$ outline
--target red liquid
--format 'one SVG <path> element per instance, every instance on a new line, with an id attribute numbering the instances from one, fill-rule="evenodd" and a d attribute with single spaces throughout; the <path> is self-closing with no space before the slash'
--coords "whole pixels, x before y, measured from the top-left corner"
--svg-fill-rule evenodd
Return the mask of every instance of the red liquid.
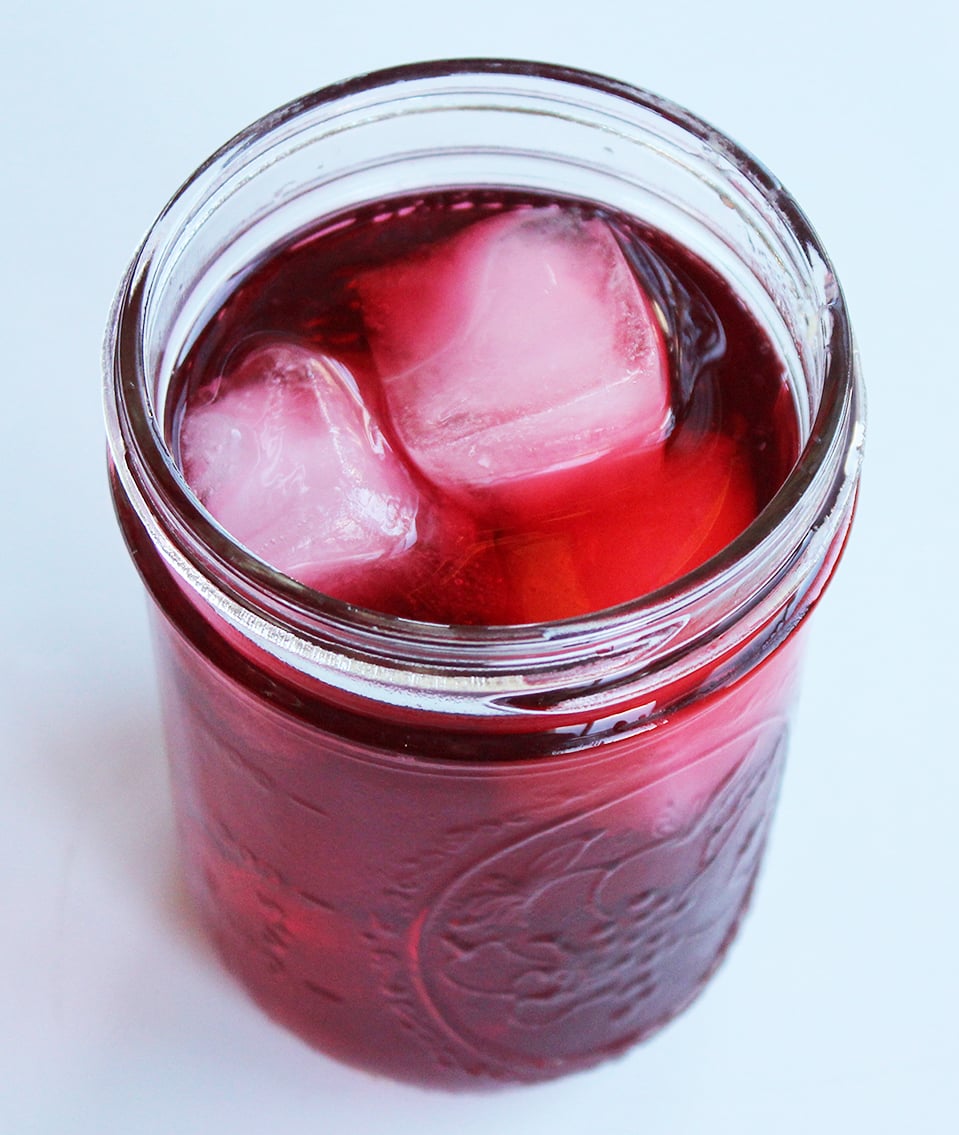
<path id="1" fill-rule="evenodd" d="M 797 659 L 795 634 L 731 687 L 701 695 L 721 660 L 688 677 L 685 694 L 554 727 L 529 713 L 488 725 L 351 704 L 239 640 L 175 583 L 133 515 L 120 502 L 121 522 L 161 613 L 156 626 L 178 817 L 191 889 L 226 962 L 272 1015 L 324 1050 L 369 1069 L 429 1084 L 456 1086 L 544 1079 L 596 1063 L 649 1035 L 691 1002 L 721 959 L 749 901 L 775 800 Z M 418 561 L 433 572 L 422 580 L 389 571 L 354 582 L 346 598 L 396 613 L 463 622 L 553 618 L 622 601 L 664 582 L 718 550 L 768 501 L 796 456 L 796 428 L 779 361 L 743 307 L 708 269 L 666 239 L 615 217 L 617 235 L 673 321 L 673 398 L 677 421 L 658 473 L 643 458 L 626 455 L 603 471 L 603 494 L 566 478 L 510 499 L 438 500 L 478 541 L 459 562 Z M 351 227 L 305 239 L 259 266 L 198 339 L 182 370 L 183 388 L 193 398 L 251 338 L 293 336 L 347 360 L 374 404 L 377 387 L 351 284 L 358 272 L 448 234 L 506 199 L 476 195 L 471 210 L 452 210 L 450 199 L 428 198 L 400 220 L 363 218 Z"/>
<path id="2" fill-rule="evenodd" d="M 385 720 L 365 720 L 294 695 L 278 676 L 201 652 L 160 620 L 157 641 L 181 845 L 189 887 L 222 958 L 269 1014 L 320 1049 L 362 1068 L 433 1086 L 466 1087 L 548 1079 L 604 1061 L 654 1033 L 694 999 L 724 956 L 751 897 L 778 793 L 798 658 L 796 636 L 731 690 L 676 712 L 647 731 L 623 717 L 596 724 L 587 738 L 556 734 L 482 735 L 453 720 L 447 730 L 399 728 Z"/>
<path id="3" fill-rule="evenodd" d="M 514 197 L 460 193 L 387 203 L 332 223 L 267 259 L 228 299 L 193 348 L 181 371 L 187 415 L 215 399 L 252 355 L 268 344 L 289 342 L 343 362 L 357 382 L 363 401 L 421 495 L 416 546 L 411 554 L 382 558 L 337 577 L 290 570 L 301 581 L 362 606 L 425 621 L 488 625 L 560 620 L 618 604 L 664 586 L 715 555 L 749 525 L 782 482 L 797 454 L 795 415 L 780 361 L 760 329 L 716 275 L 674 243 L 623 218 L 606 218 L 641 291 L 663 312 L 674 426 L 656 448 L 628 442 L 593 460 L 545 476 L 509 478 L 499 484 L 461 487 L 431 481 L 394 427 L 397 407 L 389 405 L 376 353 L 375 324 L 384 318 L 415 332 L 424 312 L 419 293 L 430 284 L 429 273 L 416 265 L 467 229 L 514 210 L 529 213 L 530 201 Z M 566 206 L 578 222 L 588 223 L 595 210 Z M 524 382 L 524 361 L 516 360 L 516 381 Z M 269 547 L 253 549 L 269 560 Z"/>

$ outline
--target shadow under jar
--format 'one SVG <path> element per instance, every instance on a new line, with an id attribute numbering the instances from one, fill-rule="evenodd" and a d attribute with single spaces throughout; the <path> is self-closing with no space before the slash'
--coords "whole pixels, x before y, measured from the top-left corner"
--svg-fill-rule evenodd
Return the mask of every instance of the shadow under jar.
<path id="1" fill-rule="evenodd" d="M 326 1052 L 365 1068 L 421 1083 L 451 1087 L 543 1080 L 594 1064 L 649 1036 L 696 997 L 731 943 L 753 889 L 777 793 L 805 621 L 838 561 L 852 517 L 862 441 L 862 392 L 843 298 L 825 254 L 797 206 L 763 167 L 699 118 L 646 92 L 594 75 L 540 64 L 469 60 L 400 67 L 327 88 L 267 116 L 225 146 L 186 182 L 153 226 L 120 288 L 105 345 L 106 394 L 113 494 L 127 544 L 151 597 L 176 812 L 189 887 L 225 962 L 271 1015 Z M 589 615 L 523 625 L 451 625 L 386 615 L 318 593 L 272 568 L 225 532 L 189 489 L 176 459 L 179 367 L 224 300 L 274 254 L 330 218 L 383 201 L 440 193 L 500 191 L 573 201 L 657 231 L 707 265 L 764 333 L 781 361 L 798 455 L 754 521 L 715 556 L 652 592 Z"/>

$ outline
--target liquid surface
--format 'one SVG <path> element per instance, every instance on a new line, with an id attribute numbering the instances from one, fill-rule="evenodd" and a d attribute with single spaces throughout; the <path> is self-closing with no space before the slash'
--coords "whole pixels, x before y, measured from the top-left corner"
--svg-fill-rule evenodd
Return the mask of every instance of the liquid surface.
<path id="1" fill-rule="evenodd" d="M 719 552 L 753 521 L 785 478 L 798 450 L 795 416 L 779 357 L 743 305 L 711 270 L 663 235 L 579 204 L 463 192 L 395 201 L 330 222 L 266 259 L 229 298 L 201 334 L 180 370 L 181 398 L 173 424 L 184 474 L 203 504 L 234 537 L 281 571 L 336 598 L 391 614 L 440 623 L 496 625 L 562 619 L 617 605 L 671 582 Z"/>

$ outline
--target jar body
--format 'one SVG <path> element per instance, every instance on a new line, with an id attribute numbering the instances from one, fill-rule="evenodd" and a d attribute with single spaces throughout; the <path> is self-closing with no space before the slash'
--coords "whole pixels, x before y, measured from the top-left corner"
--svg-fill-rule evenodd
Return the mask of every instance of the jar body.
<path id="1" fill-rule="evenodd" d="M 336 711 L 320 697 L 277 705 L 278 672 L 224 669 L 195 619 L 175 624 L 155 606 L 155 637 L 179 834 L 189 889 L 223 959 L 267 1012 L 321 1049 L 369 1070 L 432 1085 L 451 1087 L 541 1080 L 593 1065 L 648 1036 L 689 1004 L 722 959 L 750 899 L 777 796 L 802 644 L 798 632 L 732 687 L 689 704 L 656 725 L 620 729 L 608 721 L 586 738 L 462 731 L 413 735 Z"/>
<path id="2" fill-rule="evenodd" d="M 529 64 L 472 61 L 402 69 L 331 88 L 254 125 L 194 175 L 155 225 L 122 286 L 107 344 L 107 398 L 114 495 L 121 527 L 150 594 L 178 823 L 189 886 L 223 958 L 269 1013 L 324 1050 L 372 1071 L 446 1087 L 547 1079 L 597 1062 L 648 1036 L 692 1001 L 726 952 L 751 896 L 776 799 L 805 621 L 835 567 L 851 522 L 861 445 L 861 390 L 841 294 L 812 232 L 770 175 L 709 127 L 667 103 L 599 77 Z M 205 514 L 176 467 L 170 429 L 176 363 L 229 289 L 272 248 L 324 217 L 401 192 L 473 185 L 548 191 L 628 212 L 680 240 L 726 279 L 782 352 L 804 449 L 796 470 L 750 530 L 708 564 L 651 596 L 582 619 L 512 628 L 441 627 L 378 616 L 310 592 L 251 556 Z"/>

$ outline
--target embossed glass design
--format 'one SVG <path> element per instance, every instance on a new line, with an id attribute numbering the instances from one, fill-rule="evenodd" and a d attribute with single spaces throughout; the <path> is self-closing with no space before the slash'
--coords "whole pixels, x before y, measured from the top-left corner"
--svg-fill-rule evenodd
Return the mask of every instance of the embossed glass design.
<path id="1" fill-rule="evenodd" d="M 179 830 L 189 888 L 226 963 L 270 1014 L 322 1049 L 357 1065 L 416 1082 L 453 1087 L 541 1080 L 591 1065 L 645 1038 L 693 1000 L 724 955 L 751 897 L 778 789 L 805 621 L 834 569 L 851 523 L 862 441 L 862 394 L 844 301 L 823 249 L 789 195 L 753 158 L 688 112 L 639 90 L 594 75 L 535 64 L 462 60 L 400 68 L 324 89 L 263 119 L 219 151 L 186 183 L 150 230 L 119 291 L 104 352 L 112 487 L 122 530 L 150 595 Z M 765 328 L 788 372 L 803 452 L 796 466 L 759 518 L 726 550 L 672 585 L 619 607 L 563 622 L 509 627 L 452 627 L 407 621 L 354 608 L 298 585 L 236 545 L 193 498 L 171 454 L 169 420 L 175 367 L 227 291 L 281 240 L 342 209 L 385 197 L 458 186 L 503 187 L 575 197 L 649 222 L 711 264 Z"/>

